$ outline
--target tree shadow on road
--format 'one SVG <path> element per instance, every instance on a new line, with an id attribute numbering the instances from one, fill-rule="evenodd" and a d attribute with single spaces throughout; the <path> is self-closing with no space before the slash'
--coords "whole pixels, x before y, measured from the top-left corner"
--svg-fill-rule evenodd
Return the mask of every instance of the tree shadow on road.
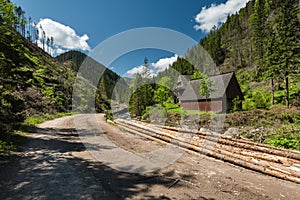
<path id="1" fill-rule="evenodd" d="M 163 175 L 158 172 L 143 174 L 135 174 L 117 171 L 99 162 L 83 159 L 72 155 L 73 152 L 82 152 L 86 151 L 85 146 L 79 141 L 77 131 L 73 129 L 39 129 L 39 133 L 43 133 L 46 137 L 33 137 L 28 139 L 27 145 L 23 147 L 21 151 L 10 156 L 10 162 L 0 164 L 0 199 L 130 199 L 134 198 L 139 199 L 163 199 L 168 200 L 173 198 L 163 194 L 171 188 L 176 190 L 185 187 L 192 187 L 180 181 L 176 182 L 177 178 L 173 177 L 174 171 L 171 171 Z M 161 193 L 153 195 L 148 193 L 151 188 L 158 186 Z M 187 199 L 201 199 L 214 200 L 211 198 L 202 197 L 200 194 L 196 197 L 187 196 Z M 180 179 L 188 179 L 193 177 L 187 175 L 181 175 Z M 100 145 L 94 148 L 107 148 Z"/>

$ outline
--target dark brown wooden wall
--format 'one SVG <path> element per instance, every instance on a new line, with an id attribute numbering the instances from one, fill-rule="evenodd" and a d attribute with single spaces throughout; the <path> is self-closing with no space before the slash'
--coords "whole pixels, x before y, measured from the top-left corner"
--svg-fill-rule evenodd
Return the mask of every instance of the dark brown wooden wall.
<path id="1" fill-rule="evenodd" d="M 181 106 L 186 110 L 196 110 L 205 111 L 206 108 L 206 111 L 221 112 L 223 112 L 222 101 L 223 100 L 212 100 L 214 101 L 210 101 L 204 102 L 206 101 L 196 102 L 181 102 Z M 207 103 L 207 108 L 206 106 Z"/>

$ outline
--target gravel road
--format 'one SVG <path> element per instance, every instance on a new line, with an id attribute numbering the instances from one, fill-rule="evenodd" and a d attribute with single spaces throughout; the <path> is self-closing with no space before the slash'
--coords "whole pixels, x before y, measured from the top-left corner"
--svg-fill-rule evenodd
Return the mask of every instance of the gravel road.
<path id="1" fill-rule="evenodd" d="M 0 199 L 14 200 L 19 199 L 124 199 L 193 199 L 197 200 L 232 199 L 282 199 L 295 200 L 300 198 L 300 185 L 262 174 L 200 155 L 185 153 L 173 163 L 154 172 L 131 173 L 117 170 L 95 156 L 94 152 L 117 147 L 133 153 L 145 153 L 158 150 L 164 146 L 120 130 L 116 127 L 106 123 L 101 114 L 97 115 L 88 114 L 65 117 L 46 122 L 40 125 L 35 133 L 31 133 L 25 146 L 11 156 L 1 156 L 0 165 Z M 107 140 L 111 142 L 111 146 L 95 142 L 98 135 L 104 135 Z M 78 136 L 87 135 L 89 140 L 84 141 Z M 125 158 L 119 158 L 124 162 Z M 127 163 L 133 165 L 135 163 Z"/>

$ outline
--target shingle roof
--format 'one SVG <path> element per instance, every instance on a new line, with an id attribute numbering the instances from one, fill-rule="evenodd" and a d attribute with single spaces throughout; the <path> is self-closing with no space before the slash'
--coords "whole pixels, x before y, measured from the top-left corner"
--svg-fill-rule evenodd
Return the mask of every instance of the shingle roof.
<path id="1" fill-rule="evenodd" d="M 230 73 L 223 74 L 219 75 L 211 76 L 210 75 L 209 80 L 212 81 L 212 90 L 211 94 L 209 98 L 222 98 L 224 95 L 234 74 L 233 72 Z M 200 100 L 204 100 L 207 98 L 206 97 L 201 95 L 199 91 L 200 87 L 200 83 L 201 79 L 197 79 L 199 80 L 194 80 L 187 82 L 189 83 L 185 86 L 185 90 L 182 95 L 182 96 L 178 98 L 182 101 Z"/>
<path id="2" fill-rule="evenodd" d="M 182 87 L 186 86 L 191 79 L 191 76 L 189 75 L 179 75 L 178 79 L 177 84 L 178 87 Z"/>

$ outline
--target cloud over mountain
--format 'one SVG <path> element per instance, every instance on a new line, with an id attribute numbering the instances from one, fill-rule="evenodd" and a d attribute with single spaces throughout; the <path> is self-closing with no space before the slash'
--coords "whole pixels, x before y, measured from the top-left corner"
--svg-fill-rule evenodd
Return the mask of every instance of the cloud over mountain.
<path id="1" fill-rule="evenodd" d="M 46 39 L 52 37 L 54 38 L 54 45 L 53 50 L 54 48 L 55 53 L 61 53 L 65 51 L 75 49 L 85 51 L 91 51 L 91 48 L 87 42 L 89 38 L 87 34 L 85 34 L 81 36 L 78 35 L 74 29 L 70 27 L 60 23 L 48 18 L 44 18 L 46 19 L 40 19 L 40 20 L 37 25 L 37 27 L 39 30 L 40 35 L 39 36 L 41 40 L 42 38 L 42 32 L 44 31 L 46 35 Z"/>
<path id="2" fill-rule="evenodd" d="M 150 78 L 151 77 L 156 76 L 159 72 L 163 71 L 171 65 L 177 60 L 178 56 L 177 54 L 173 54 L 175 55 L 171 57 L 163 58 L 159 59 L 157 62 L 149 64 L 148 69 L 146 69 L 147 68 L 143 65 L 135 67 L 127 71 L 124 76 L 129 77 L 133 77 L 136 73 L 142 74 L 146 71 L 148 70 L 148 74 Z"/>
<path id="3" fill-rule="evenodd" d="M 212 28 L 214 26 L 218 27 L 218 26 L 226 21 L 228 15 L 234 14 L 242 8 L 246 6 L 247 2 L 251 1 L 249 0 L 229 0 L 225 3 L 222 3 L 218 5 L 214 4 L 207 8 L 206 6 L 202 8 L 201 12 L 196 15 L 195 20 L 197 24 L 193 27 L 197 30 L 200 30 L 204 32 L 209 32 Z"/>

